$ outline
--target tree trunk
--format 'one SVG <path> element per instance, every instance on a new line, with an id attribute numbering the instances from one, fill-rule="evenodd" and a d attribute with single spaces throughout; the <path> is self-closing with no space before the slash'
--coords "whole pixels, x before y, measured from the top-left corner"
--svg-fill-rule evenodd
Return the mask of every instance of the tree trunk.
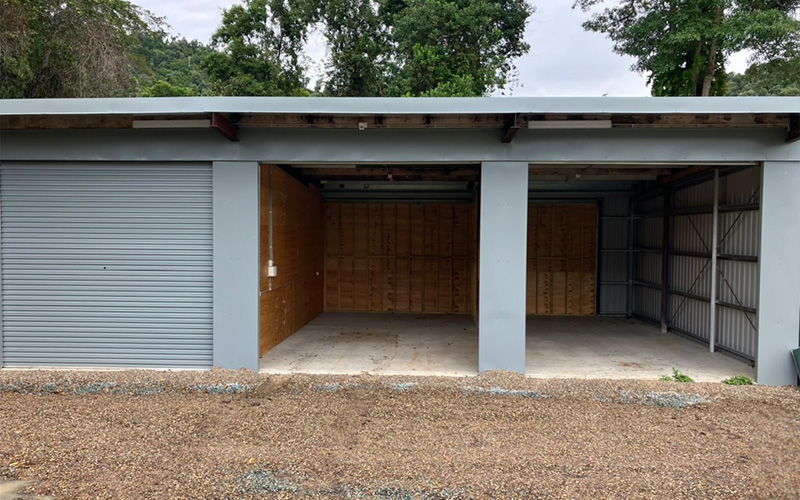
<path id="1" fill-rule="evenodd" d="M 692 75 L 691 86 L 692 84 L 692 91 L 695 95 L 699 95 L 702 87 L 701 86 L 700 78 L 701 66 L 700 65 L 702 53 L 702 41 L 698 41 L 693 57 L 691 61 Z"/>
<path id="2" fill-rule="evenodd" d="M 709 96 L 716 71 L 716 61 L 718 50 L 718 38 L 716 35 L 712 38 L 707 57 L 706 68 L 701 92 L 701 96 Z M 725 5 L 723 2 L 718 8 L 716 15 L 715 25 L 718 29 L 721 26 L 724 14 Z"/>

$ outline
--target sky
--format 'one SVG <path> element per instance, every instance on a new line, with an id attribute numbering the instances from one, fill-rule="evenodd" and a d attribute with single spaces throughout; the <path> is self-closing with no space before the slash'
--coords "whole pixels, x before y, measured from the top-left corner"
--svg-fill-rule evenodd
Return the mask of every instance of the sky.
<path id="1" fill-rule="evenodd" d="M 581 25 L 589 14 L 571 8 L 572 0 L 533 0 L 536 10 L 529 20 L 525 38 L 531 46 L 529 53 L 516 60 L 518 76 L 513 88 L 498 92 L 498 95 L 531 96 L 649 96 L 645 77 L 630 70 L 633 59 L 613 53 L 612 42 L 603 35 L 584 31 Z M 208 43 L 212 34 L 220 24 L 222 9 L 230 7 L 237 0 L 133 0 L 139 5 L 156 15 L 165 17 L 174 34 Z M 311 36 L 307 53 L 312 81 L 322 71 L 325 49 L 320 36 Z M 746 67 L 746 54 L 736 54 L 727 69 L 742 72 Z"/>

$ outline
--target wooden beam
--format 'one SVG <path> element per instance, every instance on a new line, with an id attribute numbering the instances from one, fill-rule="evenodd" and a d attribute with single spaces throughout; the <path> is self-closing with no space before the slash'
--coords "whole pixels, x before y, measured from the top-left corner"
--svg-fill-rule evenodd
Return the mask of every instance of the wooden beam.
<path id="1" fill-rule="evenodd" d="M 529 168 L 529 176 L 540 181 L 550 180 L 563 181 L 571 181 L 616 180 L 621 181 L 656 180 L 660 176 L 671 174 L 671 170 L 664 168 L 546 168 L 537 168 Z"/>
<path id="2" fill-rule="evenodd" d="M 632 114 L 628 115 L 618 114 L 611 117 L 613 127 L 676 128 L 695 128 L 726 127 L 735 128 L 744 127 L 748 128 L 759 127 L 775 127 L 786 126 L 789 120 L 789 114 L 758 114 L 747 113 L 743 114 Z"/>
<path id="3" fill-rule="evenodd" d="M 234 123 L 221 113 L 214 112 L 212 114 L 210 127 L 231 141 L 238 141 L 238 128 Z"/>
<path id="4" fill-rule="evenodd" d="M 795 113 L 790 116 L 789 130 L 787 135 L 786 142 L 794 142 L 800 140 L 800 114 Z"/>
<path id="5" fill-rule="evenodd" d="M 417 168 L 392 167 L 388 168 L 362 167 L 353 168 L 329 167 L 317 167 L 305 168 L 300 167 L 296 169 L 302 172 L 303 177 L 310 180 L 328 180 L 332 181 L 341 180 L 381 180 L 385 181 L 390 178 L 395 181 L 473 181 L 479 179 L 479 170 L 471 167 L 447 168 L 433 168 L 429 167 Z"/>
<path id="6" fill-rule="evenodd" d="M 665 114 L 661 115 L 639 114 L 612 115 L 606 114 L 483 114 L 459 115 L 327 115 L 277 114 L 242 114 L 236 121 L 235 126 L 239 128 L 308 128 L 357 129 L 360 123 L 367 123 L 369 129 L 499 129 L 504 131 L 504 139 L 514 125 L 525 128 L 529 120 L 592 120 L 611 119 L 614 128 L 733 128 L 788 127 L 793 130 L 789 113 L 751 114 L 715 114 L 707 115 L 685 114 Z M 131 128 L 132 120 L 205 119 L 207 115 L 153 115 L 149 116 L 115 115 L 90 115 L 4 116 L 0 117 L 0 129 L 66 129 Z M 219 121 L 232 121 L 221 114 L 216 114 Z M 517 123 L 511 122 L 512 117 Z"/>
<path id="7" fill-rule="evenodd" d="M 674 174 L 660 180 L 661 185 L 668 185 L 674 183 L 678 181 L 707 171 L 714 168 L 714 166 L 708 165 L 698 165 L 694 166 L 688 167 Z"/>
<path id="8" fill-rule="evenodd" d="M 503 134 L 502 143 L 511 143 L 516 135 L 520 131 L 520 126 L 518 123 L 518 114 L 509 114 L 505 116 Z"/>

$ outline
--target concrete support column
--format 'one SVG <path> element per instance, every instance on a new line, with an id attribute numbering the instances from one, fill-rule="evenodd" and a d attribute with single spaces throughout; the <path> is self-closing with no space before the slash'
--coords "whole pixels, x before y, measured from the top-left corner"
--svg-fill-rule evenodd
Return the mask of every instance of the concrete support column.
<path id="1" fill-rule="evenodd" d="M 259 357 L 258 302 L 259 282 L 259 164 L 255 162 L 213 162 L 213 169 L 213 360 L 214 366 L 230 369 L 248 368 L 257 372 Z"/>
<path id="2" fill-rule="evenodd" d="M 479 299 L 479 371 L 502 370 L 525 372 L 525 332 L 528 183 L 528 164 L 524 162 L 483 162 L 481 172 L 479 268 L 480 278 Z"/>
<path id="3" fill-rule="evenodd" d="M 765 162 L 762 171 L 761 204 L 761 229 L 759 259 L 758 341 L 756 356 L 756 375 L 758 383 L 772 385 L 797 384 L 797 377 L 790 355 L 790 350 L 797 348 L 800 328 L 800 222 L 800 161 L 788 162 Z"/>

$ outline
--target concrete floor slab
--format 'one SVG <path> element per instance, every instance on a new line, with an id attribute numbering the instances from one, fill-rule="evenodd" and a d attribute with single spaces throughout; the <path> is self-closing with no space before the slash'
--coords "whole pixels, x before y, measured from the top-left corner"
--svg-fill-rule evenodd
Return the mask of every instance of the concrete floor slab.
<path id="1" fill-rule="evenodd" d="M 657 379 L 662 375 L 671 374 L 673 368 L 680 370 L 699 382 L 717 382 L 734 375 L 742 374 L 755 377 L 754 369 L 749 364 L 721 353 L 710 353 L 707 346 L 671 333 L 662 333 L 659 328 L 634 319 L 603 317 L 529 317 L 527 321 L 526 356 L 526 375 L 537 378 L 608 378 Z"/>
<path id="2" fill-rule="evenodd" d="M 415 314 L 366 313 L 324 313 L 261 358 L 260 371 L 266 373 L 355 374 L 363 372 L 390 375 L 418 375 L 469 376 L 477 374 L 478 344 L 477 329 L 470 316 Z M 617 378 L 656 379 L 676 368 L 700 381 L 718 381 L 736 374 L 754 375 L 754 371 L 748 364 L 719 353 L 711 354 L 705 346 L 632 319 L 596 317 L 537 317 L 527 319 L 526 370 L 528 376 L 539 378 Z"/>
<path id="3" fill-rule="evenodd" d="M 367 313 L 324 313 L 267 353 L 260 359 L 260 372 L 273 373 L 356 374 L 363 372 L 383 374 L 465 376 L 477 374 L 478 348 L 477 327 L 468 315 L 453 315 Z"/>

